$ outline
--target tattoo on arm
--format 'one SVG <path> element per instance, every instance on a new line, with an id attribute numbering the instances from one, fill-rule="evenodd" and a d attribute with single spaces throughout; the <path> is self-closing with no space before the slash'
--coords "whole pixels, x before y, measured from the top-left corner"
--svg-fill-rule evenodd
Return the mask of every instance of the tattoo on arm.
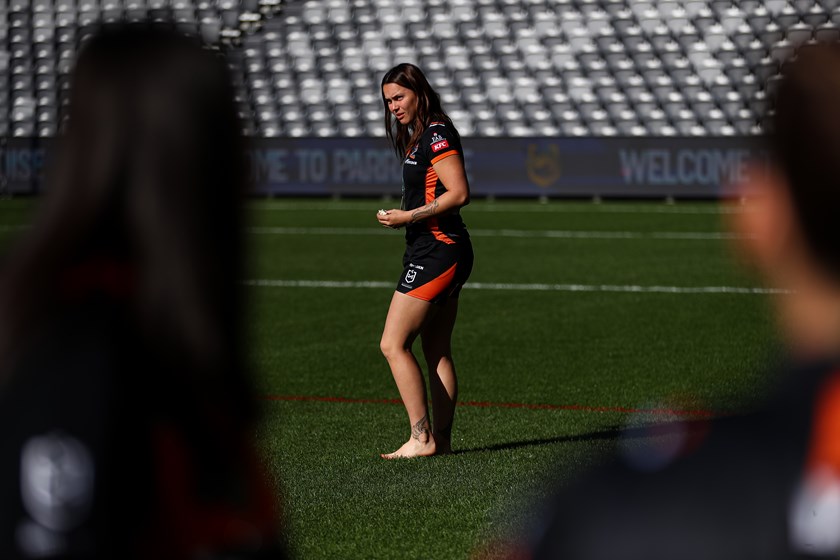
<path id="1" fill-rule="evenodd" d="M 428 218 L 436 213 L 438 207 L 438 203 L 437 198 L 430 203 L 414 211 L 411 216 L 411 221 L 412 223 L 420 219 Z"/>
<path id="2" fill-rule="evenodd" d="M 429 439 L 429 420 L 428 413 L 416 423 L 412 427 L 412 438 L 417 440 L 422 443 L 426 443 Z"/>

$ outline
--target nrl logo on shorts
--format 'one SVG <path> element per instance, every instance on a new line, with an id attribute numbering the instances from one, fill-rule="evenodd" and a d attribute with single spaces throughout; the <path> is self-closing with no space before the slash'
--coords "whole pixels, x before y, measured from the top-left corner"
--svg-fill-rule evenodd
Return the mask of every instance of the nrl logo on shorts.
<path id="1" fill-rule="evenodd" d="M 414 270 L 410 270 L 406 273 L 405 280 L 408 283 L 413 283 L 416 277 L 416 271 Z"/>

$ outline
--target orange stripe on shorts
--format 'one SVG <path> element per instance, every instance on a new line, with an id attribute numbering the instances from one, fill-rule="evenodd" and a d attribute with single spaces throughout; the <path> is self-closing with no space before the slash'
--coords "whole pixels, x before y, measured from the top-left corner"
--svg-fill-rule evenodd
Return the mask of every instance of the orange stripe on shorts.
<path id="1" fill-rule="evenodd" d="M 457 265 L 456 263 L 446 271 L 436 278 L 429 282 L 411 291 L 407 292 L 407 295 L 426 301 L 431 301 L 441 293 L 446 287 L 450 285 L 453 278 L 454 278 Z"/>

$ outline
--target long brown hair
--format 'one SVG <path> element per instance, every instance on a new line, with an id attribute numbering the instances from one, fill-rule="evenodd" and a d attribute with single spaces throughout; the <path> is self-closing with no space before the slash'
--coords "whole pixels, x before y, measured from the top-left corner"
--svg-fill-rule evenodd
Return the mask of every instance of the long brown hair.
<path id="1" fill-rule="evenodd" d="M 104 25 L 81 49 L 75 69 L 66 132 L 60 137 L 48 176 L 48 191 L 34 226 L 6 261 L 0 284 L 0 356 L 4 370 L 37 329 L 61 308 L 63 284 L 69 273 L 92 262 L 114 262 L 132 275 L 129 297 L 113 302 L 124 307 L 129 324 L 139 332 L 147 349 L 178 371 L 191 383 L 199 381 L 215 395 L 230 395 L 244 410 L 253 406 L 242 379 L 239 322 L 242 249 L 240 205 L 247 178 L 245 147 L 226 64 L 220 53 L 170 27 L 148 23 Z"/>
<path id="2" fill-rule="evenodd" d="M 457 137 L 458 133 L 451 120 L 442 108 L 439 95 L 431 86 L 422 71 L 417 66 L 407 63 L 402 63 L 389 70 L 384 76 L 381 83 L 380 90 L 384 106 L 384 122 L 387 137 L 393 145 L 398 156 L 401 160 L 407 154 L 408 150 L 418 142 L 423 132 L 431 122 L 444 122 Z M 402 124 L 391 114 L 381 88 L 388 83 L 393 83 L 410 90 L 416 95 L 418 103 L 415 122 L 407 125 Z"/>

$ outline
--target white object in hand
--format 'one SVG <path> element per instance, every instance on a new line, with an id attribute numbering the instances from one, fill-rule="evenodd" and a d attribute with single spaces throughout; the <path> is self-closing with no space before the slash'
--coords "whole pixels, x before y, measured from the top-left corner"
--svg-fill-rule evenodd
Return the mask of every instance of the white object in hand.
<path id="1" fill-rule="evenodd" d="M 383 209 L 381 209 L 378 211 L 378 215 L 387 215 L 387 212 Z"/>

